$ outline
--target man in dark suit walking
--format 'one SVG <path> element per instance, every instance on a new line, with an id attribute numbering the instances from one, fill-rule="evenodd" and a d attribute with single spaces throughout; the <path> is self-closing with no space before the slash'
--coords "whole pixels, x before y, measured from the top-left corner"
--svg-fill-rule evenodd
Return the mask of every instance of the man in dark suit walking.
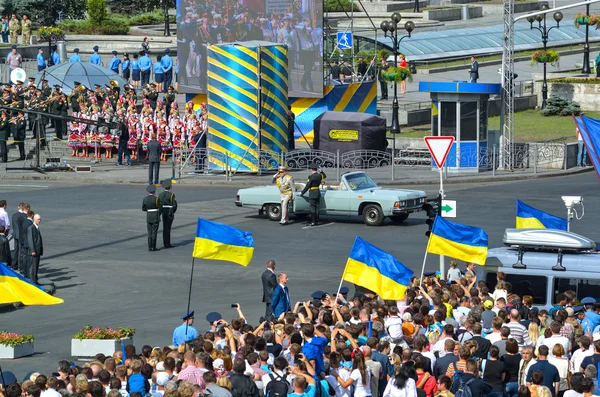
<path id="1" fill-rule="evenodd" d="M 478 62 L 477 62 L 475 57 L 473 55 L 471 58 L 471 68 L 469 69 L 470 79 L 470 83 L 476 83 L 479 78 L 478 68 L 479 68 Z"/>
<path id="2" fill-rule="evenodd" d="M 29 258 L 28 253 L 27 230 L 29 226 L 33 224 L 33 220 L 34 212 L 29 209 L 29 205 L 26 203 L 24 207 L 25 211 L 25 218 L 22 222 L 19 228 L 19 241 L 20 245 L 19 250 L 19 268 L 22 275 L 27 276 Z"/>
<path id="3" fill-rule="evenodd" d="M 27 239 L 28 249 L 27 253 L 28 257 L 28 261 L 27 278 L 35 284 L 39 284 L 38 279 L 38 274 L 40 259 L 43 254 L 43 245 L 42 236 L 39 229 L 41 218 L 39 214 L 33 215 L 33 223 L 27 228 Z"/>
<path id="4" fill-rule="evenodd" d="M 161 147 L 159 143 L 156 139 L 156 135 L 157 134 L 153 133 L 150 140 L 147 145 L 148 154 L 149 162 L 149 173 L 148 184 L 150 185 L 159 183 L 159 174 L 161 151 Z"/>
<path id="5" fill-rule="evenodd" d="M 263 299 L 262 301 L 266 304 L 265 319 L 269 320 L 273 317 L 273 313 L 271 305 L 272 297 L 274 290 L 277 286 L 277 278 L 274 271 L 276 266 L 275 260 L 269 260 L 267 263 L 266 268 L 261 277 L 262 284 L 263 288 Z"/>

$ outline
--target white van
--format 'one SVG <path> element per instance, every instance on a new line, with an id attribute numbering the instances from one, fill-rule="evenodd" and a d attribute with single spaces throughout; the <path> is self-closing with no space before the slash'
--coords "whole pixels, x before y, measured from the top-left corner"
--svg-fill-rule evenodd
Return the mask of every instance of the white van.
<path id="1" fill-rule="evenodd" d="M 520 296 L 532 295 L 534 306 L 549 309 L 556 304 L 556 296 L 568 290 L 576 291 L 578 301 L 586 297 L 594 297 L 600 302 L 600 251 L 596 250 L 596 243 L 588 238 L 567 231 L 548 229 L 506 229 L 503 240 L 506 247 L 489 249 L 485 266 L 478 266 L 475 271 L 478 280 L 484 280 L 492 292 L 496 283 L 496 273 L 500 271 L 506 273 L 506 281 L 512 285 L 512 292 Z"/>

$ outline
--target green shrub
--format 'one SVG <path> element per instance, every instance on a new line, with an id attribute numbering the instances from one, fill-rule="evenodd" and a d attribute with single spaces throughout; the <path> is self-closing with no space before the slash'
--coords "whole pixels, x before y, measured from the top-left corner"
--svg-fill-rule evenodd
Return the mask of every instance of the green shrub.
<path id="1" fill-rule="evenodd" d="M 157 25 L 164 22 L 164 12 L 158 12 L 146 13 L 137 15 L 129 18 L 128 22 L 129 26 Z"/>
<path id="2" fill-rule="evenodd" d="M 129 31 L 129 27 L 126 23 L 126 20 L 116 19 L 106 19 L 98 28 L 100 34 L 109 35 L 126 35 Z"/>
<path id="3" fill-rule="evenodd" d="M 93 25 L 90 20 L 76 21 L 67 21 L 63 22 L 58 25 L 64 32 L 76 34 L 91 34 L 114 35 L 126 35 L 129 31 L 129 27 L 127 24 L 127 19 L 122 17 L 106 19 L 99 25 Z"/>
<path id="4" fill-rule="evenodd" d="M 359 11 L 358 5 L 354 4 L 352 0 L 329 0 L 328 3 L 328 11 L 331 12 L 345 12 L 343 11 L 349 12 L 353 10 L 355 11 Z"/>
<path id="5" fill-rule="evenodd" d="M 88 14 L 90 20 L 94 26 L 98 26 L 103 23 L 103 22 L 107 17 L 107 13 L 106 0 L 88 0 Z"/>
<path id="6" fill-rule="evenodd" d="M 70 20 L 59 23 L 58 26 L 62 31 L 66 33 L 83 34 L 84 32 L 91 33 L 92 29 L 92 26 L 89 20 Z"/>
<path id="7" fill-rule="evenodd" d="M 548 98 L 545 108 L 540 112 L 544 116 L 554 116 L 558 115 L 563 116 L 571 116 L 572 114 L 579 115 L 581 112 L 580 105 L 573 101 L 570 101 L 564 98 L 554 94 Z"/>

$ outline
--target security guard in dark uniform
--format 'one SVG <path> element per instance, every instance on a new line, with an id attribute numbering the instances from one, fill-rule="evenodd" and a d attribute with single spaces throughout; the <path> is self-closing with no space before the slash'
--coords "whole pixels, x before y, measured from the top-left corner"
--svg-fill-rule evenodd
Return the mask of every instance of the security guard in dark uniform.
<path id="1" fill-rule="evenodd" d="M 151 83 L 150 86 L 151 86 L 151 90 L 145 96 L 148 100 L 150 104 L 151 109 L 154 111 L 156 108 L 157 102 L 159 95 L 158 91 L 156 89 L 156 83 Z"/>
<path id="2" fill-rule="evenodd" d="M 319 214 L 320 192 L 320 186 L 322 182 L 326 177 L 325 173 L 319 170 L 317 165 L 313 163 L 310 167 L 313 173 L 308 177 L 307 183 L 301 193 L 302 197 L 308 190 L 309 194 L 309 202 L 311 213 L 311 221 L 310 226 L 316 226 L 319 221 Z"/>
<path id="3" fill-rule="evenodd" d="M 175 196 L 171 191 L 172 184 L 170 179 L 166 179 L 161 182 L 161 185 L 165 190 L 159 194 L 159 204 L 162 216 L 163 224 L 163 243 L 165 248 L 172 248 L 171 241 L 171 229 L 174 218 L 174 215 L 177 209 L 177 202 Z"/>
<path id="4" fill-rule="evenodd" d="M 10 131 L 10 127 L 9 123 L 8 114 L 5 110 L 0 113 L 0 162 L 5 164 L 8 160 L 8 155 L 7 142 L 9 135 Z"/>
<path id="5" fill-rule="evenodd" d="M 147 220 L 148 242 L 148 251 L 158 251 L 156 244 L 157 236 L 160 220 L 159 198 L 155 196 L 156 187 L 154 185 L 150 185 L 145 189 L 149 194 L 144 198 L 142 208 L 143 211 L 147 212 Z"/>
<path id="6" fill-rule="evenodd" d="M 24 144 L 26 133 L 26 122 L 23 110 L 18 110 L 18 117 L 11 119 L 10 128 L 12 134 L 17 146 L 19 150 L 19 160 L 25 160 L 25 155 Z"/>

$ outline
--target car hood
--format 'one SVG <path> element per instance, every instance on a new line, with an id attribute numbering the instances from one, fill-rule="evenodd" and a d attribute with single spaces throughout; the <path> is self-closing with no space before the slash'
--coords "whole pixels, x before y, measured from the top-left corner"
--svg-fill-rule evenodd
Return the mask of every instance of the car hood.
<path id="1" fill-rule="evenodd" d="M 427 196 L 424 191 L 405 189 L 386 189 L 379 187 L 377 188 L 367 189 L 356 191 L 362 194 L 371 194 L 375 196 L 382 197 L 398 197 L 402 199 L 402 200 L 407 199 L 421 198 Z"/>

